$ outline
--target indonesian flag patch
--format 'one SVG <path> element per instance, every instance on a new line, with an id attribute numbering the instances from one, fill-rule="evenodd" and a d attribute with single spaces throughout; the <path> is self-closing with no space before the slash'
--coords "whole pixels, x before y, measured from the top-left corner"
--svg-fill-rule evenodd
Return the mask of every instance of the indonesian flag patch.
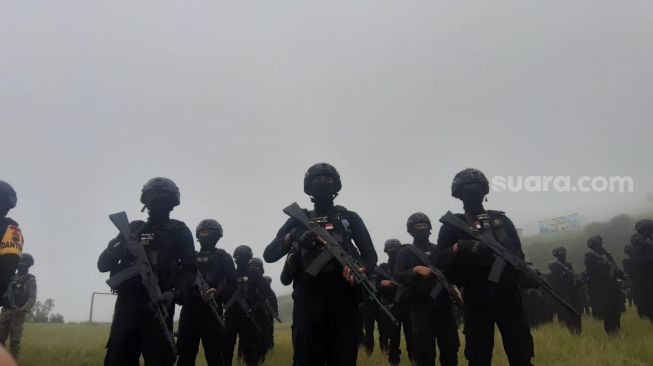
<path id="1" fill-rule="evenodd" d="M 325 229 L 328 230 L 333 230 L 334 227 L 332 223 L 326 223 L 325 225 Z"/>

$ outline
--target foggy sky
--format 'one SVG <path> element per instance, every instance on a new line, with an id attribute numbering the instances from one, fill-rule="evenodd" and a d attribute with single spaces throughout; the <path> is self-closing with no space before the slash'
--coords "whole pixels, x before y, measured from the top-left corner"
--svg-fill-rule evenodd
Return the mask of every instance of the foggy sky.
<path id="1" fill-rule="evenodd" d="M 487 2 L 399 1 L 101 2 L 0 1 L 0 130 L 2 134 L 2 179 L 11 183 L 18 193 L 18 207 L 9 213 L 24 228 L 25 250 L 35 256 L 40 299 L 55 298 L 57 311 L 75 322 L 87 319 L 91 292 L 109 290 L 96 267 L 97 256 L 116 233 L 106 215 L 125 209 L 132 219 L 144 218 L 139 200 L 141 186 L 152 176 L 167 176 L 181 188 L 181 204 L 171 216 L 186 222 L 192 231 L 202 218 L 216 218 L 226 231 L 218 245 L 231 253 L 238 244 L 250 245 L 258 257 L 286 218 L 280 209 L 295 201 L 306 207 L 311 203 L 301 190 L 304 171 L 314 162 L 329 161 L 341 172 L 343 189 L 336 202 L 359 213 L 367 225 L 382 261 L 382 243 L 392 236 L 408 243 L 404 220 L 414 211 L 424 211 L 434 221 L 447 210 L 460 210 L 462 204 L 449 196 L 452 176 L 465 167 L 477 167 L 489 175 L 629 175 L 636 181 L 634 193 L 492 193 L 486 207 L 507 211 L 519 228 L 531 229 L 537 220 L 577 212 L 589 221 L 652 209 L 646 198 L 653 180 L 649 167 L 653 78 L 653 4 L 647 1 L 491 1 Z M 291 291 L 277 283 L 281 263 L 265 265 L 279 295 Z M 95 319 L 110 320 L 109 309 Z"/>

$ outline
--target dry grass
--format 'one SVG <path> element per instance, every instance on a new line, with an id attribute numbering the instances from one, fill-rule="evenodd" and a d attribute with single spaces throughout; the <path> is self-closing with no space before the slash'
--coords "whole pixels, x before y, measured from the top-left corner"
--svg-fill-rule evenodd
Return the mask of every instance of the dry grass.
<path id="1" fill-rule="evenodd" d="M 633 310 L 629 309 L 622 319 L 622 333 L 618 336 L 610 339 L 603 331 L 602 324 L 592 319 L 584 319 L 584 332 L 582 336 L 574 336 L 557 324 L 542 326 L 534 331 L 536 346 L 535 365 L 575 365 L 581 366 L 608 365 L 613 366 L 653 365 L 653 325 L 638 318 Z M 103 348 L 108 335 L 108 325 L 57 324 L 27 324 L 23 341 L 23 351 L 20 361 L 20 366 L 101 366 L 104 352 Z M 290 329 L 287 324 L 282 324 L 277 327 L 276 338 L 276 347 L 264 364 L 289 366 L 292 355 Z M 385 356 L 379 352 L 377 346 L 374 353 L 368 357 L 363 351 L 359 355 L 359 365 L 386 365 Z M 494 365 L 507 365 L 500 341 L 497 337 Z M 461 348 L 459 355 L 461 365 L 465 364 Z M 197 365 L 206 365 L 201 354 Z M 408 365 L 407 359 L 402 359 L 402 365 Z"/>

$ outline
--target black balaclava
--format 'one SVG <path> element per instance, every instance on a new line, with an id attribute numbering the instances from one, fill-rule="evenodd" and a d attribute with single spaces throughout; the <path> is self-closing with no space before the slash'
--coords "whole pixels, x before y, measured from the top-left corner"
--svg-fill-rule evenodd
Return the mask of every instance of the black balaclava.
<path id="1" fill-rule="evenodd" d="M 236 265 L 239 270 L 241 270 L 248 267 L 249 258 L 248 258 L 244 256 L 239 256 L 234 258 Z"/>
<path id="2" fill-rule="evenodd" d="M 395 247 L 397 248 L 393 248 L 389 249 L 386 253 L 388 254 L 388 264 L 390 268 L 394 270 L 396 261 L 396 259 L 400 250 L 400 247 Z"/>
<path id="3" fill-rule="evenodd" d="M 431 234 L 431 230 L 428 226 L 428 223 L 424 222 L 417 222 L 413 224 L 413 225 L 409 233 L 413 238 L 413 244 L 414 244 L 421 248 L 425 248 L 429 243 L 429 238 Z M 420 228 L 415 227 L 420 226 Z M 422 228 L 421 226 L 426 226 Z"/>
<path id="4" fill-rule="evenodd" d="M 170 214 L 174 207 L 174 202 L 173 198 L 171 194 L 165 191 L 157 190 L 153 190 L 148 193 L 147 199 L 145 206 L 148 210 L 148 222 L 157 222 L 164 221 L 168 219 Z"/>
<path id="5" fill-rule="evenodd" d="M 217 243 L 221 237 L 220 233 L 216 230 L 211 230 L 211 233 L 207 235 L 198 235 L 197 240 L 200 243 L 201 251 L 212 251 L 216 248 Z"/>
<path id="6" fill-rule="evenodd" d="M 603 241 L 600 235 L 595 235 L 591 237 L 590 237 L 587 242 L 588 247 L 601 254 L 602 254 L 606 253 L 605 249 L 603 246 Z"/>
<path id="7" fill-rule="evenodd" d="M 485 196 L 484 187 L 479 183 L 469 183 L 464 185 L 460 194 L 461 199 L 462 199 L 465 212 L 473 215 L 480 214 L 485 212 L 483 205 L 483 200 Z"/>
<path id="8" fill-rule="evenodd" d="M 28 273 L 30 267 L 27 263 L 23 262 L 19 262 L 17 268 L 18 274 L 21 275 Z"/>
<path id="9" fill-rule="evenodd" d="M 337 195 L 336 185 L 332 177 L 324 175 L 314 177 L 311 183 L 313 193 L 311 199 L 314 204 L 315 211 L 319 213 L 327 213 L 334 205 L 334 200 Z M 330 182 L 326 181 L 331 178 Z"/>

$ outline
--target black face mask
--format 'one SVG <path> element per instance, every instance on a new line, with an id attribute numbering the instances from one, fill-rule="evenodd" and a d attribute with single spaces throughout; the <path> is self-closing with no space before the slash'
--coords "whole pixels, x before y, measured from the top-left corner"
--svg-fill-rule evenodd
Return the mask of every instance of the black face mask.
<path id="1" fill-rule="evenodd" d="M 29 268 L 29 266 L 19 263 L 17 269 L 19 274 L 24 274 L 28 272 Z"/>
<path id="2" fill-rule="evenodd" d="M 474 205 L 480 205 L 483 201 L 485 194 L 483 188 L 478 185 L 474 184 L 468 184 L 470 185 L 465 185 L 462 189 L 461 195 L 460 195 L 464 203 Z"/>
<path id="3" fill-rule="evenodd" d="M 319 200 L 332 200 L 335 193 L 335 186 L 333 183 L 325 182 L 317 182 L 312 184 L 313 197 Z"/>
<path id="4" fill-rule="evenodd" d="M 411 233 L 410 233 L 413 237 L 415 240 L 424 241 L 428 239 L 430 237 L 431 233 L 430 229 L 413 229 Z"/>
<path id="5" fill-rule="evenodd" d="M 399 248 L 395 248 L 397 249 L 393 249 L 389 250 L 386 252 L 389 258 L 395 258 L 400 250 Z"/>
<path id="6" fill-rule="evenodd" d="M 206 235 L 199 234 L 197 235 L 197 239 L 199 243 L 203 246 L 207 245 L 210 246 L 215 246 L 215 245 L 219 240 L 221 238 L 221 234 L 217 231 L 211 230 L 213 231 L 208 231 L 208 233 L 203 233 Z"/>
<path id="7" fill-rule="evenodd" d="M 163 196 L 154 197 L 147 202 L 146 206 L 150 212 L 157 213 L 168 212 L 172 211 L 173 207 L 174 207 L 169 197 Z"/>
<path id="8" fill-rule="evenodd" d="M 262 276 L 264 272 L 264 271 L 261 267 L 257 266 L 253 266 L 251 265 L 247 268 L 252 271 L 258 275 Z"/>
<path id="9" fill-rule="evenodd" d="M 566 261 L 566 253 L 558 253 L 556 257 L 561 261 L 564 262 Z"/>
<path id="10" fill-rule="evenodd" d="M 215 235 L 209 235 L 211 236 L 207 236 L 199 237 L 198 240 L 200 244 L 201 248 L 201 249 L 205 250 L 215 248 L 219 238 Z"/>
<path id="11" fill-rule="evenodd" d="M 602 243 L 596 242 L 595 242 L 590 245 L 590 248 L 599 253 L 603 254 L 605 251 L 605 250 L 602 245 Z"/>
<path id="12" fill-rule="evenodd" d="M 250 258 L 242 257 L 236 257 L 235 260 L 237 267 L 242 268 L 248 267 L 249 262 Z"/>

